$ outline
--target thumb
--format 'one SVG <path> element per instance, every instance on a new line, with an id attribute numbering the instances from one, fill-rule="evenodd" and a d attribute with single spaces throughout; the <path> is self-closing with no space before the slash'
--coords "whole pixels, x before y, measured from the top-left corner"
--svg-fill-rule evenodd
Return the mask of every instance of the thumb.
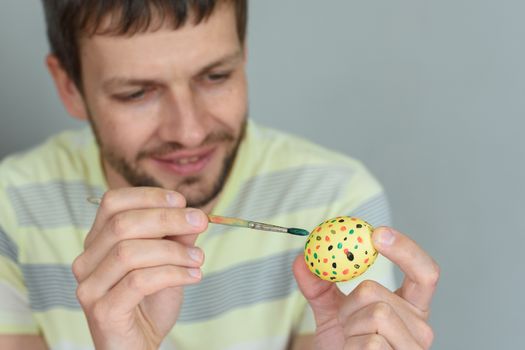
<path id="1" fill-rule="evenodd" d="M 311 273 L 307 266 L 302 254 L 295 259 L 293 266 L 293 271 L 300 290 L 310 305 L 314 313 L 317 326 L 321 325 L 338 318 L 338 311 L 345 295 L 340 291 L 335 283 L 323 280 Z"/>

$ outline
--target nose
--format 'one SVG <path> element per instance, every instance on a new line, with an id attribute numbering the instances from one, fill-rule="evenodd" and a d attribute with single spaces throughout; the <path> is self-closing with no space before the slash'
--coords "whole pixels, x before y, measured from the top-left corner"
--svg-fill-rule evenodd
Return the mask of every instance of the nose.
<path id="1" fill-rule="evenodd" d="M 167 96 L 161 112 L 161 121 L 158 133 L 164 142 L 177 143 L 186 148 L 197 147 L 202 144 L 208 133 L 206 122 L 207 122 L 205 112 L 202 104 L 190 86 L 179 86 L 171 91 Z"/>

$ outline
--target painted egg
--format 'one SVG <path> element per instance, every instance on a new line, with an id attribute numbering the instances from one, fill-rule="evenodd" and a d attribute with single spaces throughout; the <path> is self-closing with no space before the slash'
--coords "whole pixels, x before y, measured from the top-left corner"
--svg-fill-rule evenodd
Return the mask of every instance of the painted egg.
<path id="1" fill-rule="evenodd" d="M 306 263 L 313 274 L 324 280 L 335 282 L 347 281 L 360 275 L 366 271 L 374 262 L 378 254 L 376 250 L 373 246 L 371 236 L 374 228 L 367 221 L 352 217 L 342 216 L 325 221 L 315 228 L 309 235 L 305 246 L 304 255 Z"/>

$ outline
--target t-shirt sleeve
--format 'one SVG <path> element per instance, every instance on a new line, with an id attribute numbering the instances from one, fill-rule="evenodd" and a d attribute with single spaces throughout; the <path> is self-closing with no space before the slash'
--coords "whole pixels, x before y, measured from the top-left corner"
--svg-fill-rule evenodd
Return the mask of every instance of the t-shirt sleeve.
<path id="1" fill-rule="evenodd" d="M 0 334 L 38 334 L 38 328 L 31 311 L 28 300 L 28 293 L 23 281 L 23 275 L 18 260 L 19 250 L 17 245 L 13 239 L 8 234 L 0 222 Z"/>

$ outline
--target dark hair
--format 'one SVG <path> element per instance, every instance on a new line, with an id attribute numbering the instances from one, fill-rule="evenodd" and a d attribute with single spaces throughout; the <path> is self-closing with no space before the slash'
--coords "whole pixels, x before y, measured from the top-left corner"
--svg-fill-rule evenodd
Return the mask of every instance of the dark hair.
<path id="1" fill-rule="evenodd" d="M 78 44 L 79 38 L 83 35 L 91 36 L 96 34 L 119 35 L 131 35 L 151 29 L 153 19 L 160 18 L 160 22 L 154 22 L 160 26 L 167 20 L 171 20 L 174 30 L 185 24 L 191 14 L 195 16 L 195 24 L 200 23 L 212 14 L 218 2 L 232 2 L 235 8 L 237 32 L 240 42 L 244 45 L 247 21 L 247 0 L 42 0 L 46 19 L 48 37 L 51 53 L 56 55 L 62 66 L 78 88 L 82 91 L 82 80 Z M 102 28 L 102 24 L 108 15 L 112 15 L 110 25 Z"/>

